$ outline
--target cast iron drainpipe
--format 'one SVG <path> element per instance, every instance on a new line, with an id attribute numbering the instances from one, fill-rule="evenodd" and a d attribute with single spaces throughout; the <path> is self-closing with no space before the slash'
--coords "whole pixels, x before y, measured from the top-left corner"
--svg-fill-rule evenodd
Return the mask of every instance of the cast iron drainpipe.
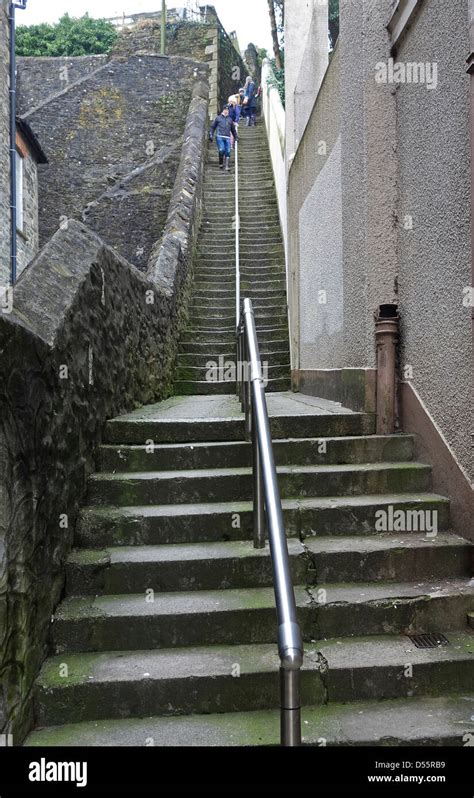
<path id="1" fill-rule="evenodd" d="M 385 304 L 379 306 L 375 322 L 375 328 L 377 359 L 377 423 L 376 432 L 380 435 L 388 435 L 395 433 L 396 419 L 396 356 L 399 333 L 399 317 L 397 304 Z"/>
<path id="2" fill-rule="evenodd" d="M 9 6 L 10 48 L 10 196 L 11 218 L 11 286 L 15 284 L 17 276 L 17 218 L 16 195 L 16 77 L 15 32 L 15 9 L 18 8 L 25 11 L 27 0 L 14 0 Z"/>

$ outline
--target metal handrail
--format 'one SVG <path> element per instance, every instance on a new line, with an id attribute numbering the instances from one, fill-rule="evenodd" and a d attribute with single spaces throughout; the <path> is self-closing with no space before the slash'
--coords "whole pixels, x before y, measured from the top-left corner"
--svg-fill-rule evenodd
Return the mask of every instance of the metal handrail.
<path id="1" fill-rule="evenodd" d="M 254 548 L 265 547 L 265 510 L 268 530 L 278 624 L 278 647 L 280 659 L 280 743 L 285 746 L 296 746 L 301 744 L 300 672 L 303 660 L 303 642 L 297 618 L 296 604 L 291 576 L 286 536 L 272 442 L 259 347 L 252 302 L 248 297 L 241 302 L 240 279 L 240 232 L 238 143 L 235 141 L 235 211 L 236 283 L 236 329 L 237 333 L 236 390 L 245 414 L 245 437 L 252 440 Z"/>
<path id="2" fill-rule="evenodd" d="M 254 494 L 253 498 L 254 546 L 261 549 L 265 544 L 265 513 L 267 522 L 278 622 L 278 647 L 280 659 L 281 745 L 296 746 L 301 744 L 300 672 L 303 660 L 303 642 L 297 618 L 296 604 L 290 570 L 287 544 L 267 407 L 261 361 L 252 302 L 247 298 L 243 300 L 237 336 L 237 352 L 238 364 L 237 373 L 238 391 L 245 414 L 245 428 L 247 437 L 251 436 L 253 447 L 253 474 Z"/>
<path id="3" fill-rule="evenodd" d="M 235 245 L 236 267 L 236 330 L 239 326 L 240 314 L 240 226 L 239 203 L 239 172 L 238 149 L 238 142 L 236 139 L 234 143 L 235 151 Z"/>

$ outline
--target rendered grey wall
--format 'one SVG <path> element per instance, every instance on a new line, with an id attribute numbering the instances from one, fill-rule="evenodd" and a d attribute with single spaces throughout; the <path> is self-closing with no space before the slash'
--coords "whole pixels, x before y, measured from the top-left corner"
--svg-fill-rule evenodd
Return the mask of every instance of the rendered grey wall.
<path id="1" fill-rule="evenodd" d="M 340 24 L 341 74 L 343 234 L 344 246 L 344 332 L 345 367 L 371 367 L 375 365 L 374 312 L 380 304 L 394 302 L 397 298 L 397 233 L 395 216 L 397 197 L 396 106 L 394 86 L 376 83 L 375 68 L 378 62 L 388 59 L 390 52 L 389 34 L 386 28 L 392 9 L 392 0 L 361 0 L 356 3 L 342 3 Z"/>
<path id="2" fill-rule="evenodd" d="M 399 274 L 402 327 L 402 367 L 411 366 L 413 370 L 413 385 L 465 469 L 474 477 L 471 435 L 473 428 L 473 359 L 470 308 L 462 307 L 463 289 L 471 284 L 471 252 L 470 229 L 471 199 L 469 133 L 469 77 L 466 73 L 465 60 L 469 52 L 469 28 L 467 0 L 425 0 L 418 16 L 399 49 L 397 57 L 400 61 L 434 62 L 438 63 L 438 87 L 429 91 L 424 84 L 399 85 L 398 91 L 399 217 L 412 216 L 413 230 L 399 229 Z"/>
<path id="3" fill-rule="evenodd" d="M 339 368 L 344 364 L 343 337 L 343 305 L 344 299 L 342 257 L 342 216 L 341 177 L 341 147 L 339 138 L 304 203 L 299 214 L 300 245 L 300 369 L 310 369 L 317 360 L 321 368 Z"/>
<path id="4" fill-rule="evenodd" d="M 10 189 L 9 185 L 10 177 L 9 154 L 9 71 L 8 38 L 8 5 L 6 0 L 1 0 L 0 9 L 0 286 L 7 284 L 10 274 L 10 264 L 9 260 L 10 250 Z"/>
<path id="5" fill-rule="evenodd" d="M 343 319 L 342 301 L 343 293 L 341 164 L 340 139 L 341 113 L 340 90 L 340 53 L 338 45 L 327 71 L 288 176 L 288 224 L 290 329 L 292 346 L 292 368 L 332 368 L 343 365 L 342 323 Z M 327 304 L 320 302 L 320 291 L 326 291 Z"/>

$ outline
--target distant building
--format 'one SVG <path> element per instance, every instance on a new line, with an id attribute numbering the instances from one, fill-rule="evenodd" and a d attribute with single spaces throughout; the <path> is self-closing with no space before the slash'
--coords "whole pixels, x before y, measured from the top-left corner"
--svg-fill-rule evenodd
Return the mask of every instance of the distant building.
<path id="1" fill-rule="evenodd" d="M 26 122 L 17 117 L 16 150 L 16 195 L 17 217 L 17 277 L 37 253 L 39 245 L 38 216 L 38 180 L 37 167 L 38 163 L 46 163 L 46 158 L 37 139 Z M 10 110 L 9 87 L 9 32 L 7 4 L 2 4 L 0 11 L 0 180 L 0 287 L 9 284 L 11 275 L 11 260 L 10 256 L 11 238 L 11 208 L 10 165 Z"/>

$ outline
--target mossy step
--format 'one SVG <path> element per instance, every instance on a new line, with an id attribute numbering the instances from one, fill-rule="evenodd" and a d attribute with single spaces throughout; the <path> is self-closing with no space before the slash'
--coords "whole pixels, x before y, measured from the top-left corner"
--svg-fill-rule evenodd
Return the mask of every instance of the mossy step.
<path id="1" fill-rule="evenodd" d="M 200 303 L 191 303 L 189 307 L 190 314 L 197 327 L 203 323 L 210 327 L 215 329 L 235 327 L 236 312 L 231 303 L 217 310 L 208 304 Z M 266 303 L 261 307 L 253 307 L 255 321 L 267 321 L 275 318 L 279 318 L 283 319 L 287 318 L 287 305 Z"/>
<path id="2" fill-rule="evenodd" d="M 120 506 L 202 502 L 206 500 L 247 501 L 251 499 L 253 487 L 252 469 L 235 467 L 177 471 L 106 473 L 102 472 L 92 475 L 88 481 L 87 500 L 89 504 L 113 504 Z M 355 495 L 429 490 L 431 482 L 431 466 L 419 463 L 378 463 L 339 465 L 295 465 L 279 466 L 277 470 L 280 492 L 283 498 L 300 497 Z"/>
<path id="3" fill-rule="evenodd" d="M 188 396 L 201 395 L 199 396 L 226 395 L 230 391 L 235 394 L 235 383 L 225 381 L 217 382 L 209 382 L 205 380 L 177 379 L 174 384 L 174 391 L 176 396 Z M 291 380 L 289 376 L 286 378 L 271 378 L 267 380 L 266 387 L 266 393 L 277 393 L 291 389 Z"/>
<path id="4" fill-rule="evenodd" d="M 236 417 L 228 418 L 178 418 L 154 417 L 151 409 L 134 411 L 106 423 L 103 439 L 105 443 L 125 443 L 144 444 L 150 440 L 158 443 L 241 440 L 245 439 L 244 419 L 240 412 L 240 406 L 236 400 Z M 341 413 L 305 415 L 279 415 L 270 417 L 272 438 L 305 437 L 328 437 L 372 434 L 375 430 L 375 417 L 371 414 L 343 412 L 341 407 Z"/>
<path id="5" fill-rule="evenodd" d="M 68 558 L 66 573 L 66 591 L 68 595 L 91 595 L 137 593 L 149 589 L 160 592 L 267 587 L 273 586 L 272 564 L 268 545 L 263 549 L 254 549 L 252 541 L 228 541 L 154 546 L 110 547 L 103 549 L 75 549 Z M 417 581 L 468 576 L 472 549 L 468 542 L 453 535 L 440 533 L 434 538 L 411 532 L 408 542 L 405 536 L 390 534 L 373 537 L 346 537 L 310 539 L 303 544 L 293 538 L 287 541 L 293 583 L 315 584 L 319 582 L 376 582 Z"/>
<path id="6" fill-rule="evenodd" d="M 98 448 L 96 460 L 98 470 L 111 472 L 185 469 L 248 467 L 252 466 L 252 448 L 250 442 L 230 441 L 232 442 L 163 444 L 153 446 L 103 445 Z M 319 465 L 409 461 L 413 458 L 414 442 L 413 435 L 376 436 L 324 438 L 282 439 L 273 441 L 275 462 L 279 465 Z"/>
<path id="7" fill-rule="evenodd" d="M 403 698 L 382 701 L 376 700 L 302 707 L 302 729 L 303 745 L 310 746 L 422 746 L 464 746 L 467 735 L 474 733 L 474 699 L 470 696 L 450 694 L 444 697 Z M 24 743 L 28 747 L 52 747 L 95 746 L 99 747 L 148 746 L 151 739 L 156 747 L 181 746 L 227 746 L 231 747 L 280 745 L 280 710 L 274 709 L 260 711 L 219 713 L 173 717 L 152 717 L 77 723 L 40 729 L 32 732 Z"/>
<path id="8" fill-rule="evenodd" d="M 275 645 L 219 646 L 132 652 L 123 651 L 100 654 L 72 654 L 48 659 L 42 668 L 35 690 L 35 710 L 38 723 L 42 726 L 153 715 L 173 716 L 272 709 L 279 706 L 279 659 Z M 439 696 L 450 692 L 454 683 L 458 692 L 469 691 L 474 681 L 474 639 L 471 635 L 452 633 L 449 645 L 431 650 L 417 650 L 405 636 L 318 641 L 317 645 L 306 647 L 301 675 L 302 706 L 323 704 L 336 702 L 430 696 Z M 407 676 L 407 659 L 411 666 L 411 676 Z M 366 677 L 370 667 L 371 679 Z"/>
<path id="9" fill-rule="evenodd" d="M 245 280 L 241 280 L 240 287 L 242 293 L 246 293 L 251 299 L 267 299 L 273 297 L 281 298 L 286 296 L 286 282 L 282 276 L 278 279 L 271 279 L 263 280 L 260 274 L 256 274 L 253 279 L 246 278 Z M 231 297 L 235 297 L 235 275 L 225 274 L 219 277 L 217 275 L 211 283 L 209 280 L 196 280 L 196 274 L 192 289 L 193 297 L 198 298 L 204 298 L 211 295 L 218 298 Z"/>
<path id="10" fill-rule="evenodd" d="M 193 368 L 208 370 L 214 364 L 222 365 L 223 368 L 228 368 L 230 364 L 235 365 L 236 353 L 232 352 L 218 353 L 209 348 L 208 354 L 184 353 L 178 353 L 177 360 L 178 372 Z M 267 363 L 271 368 L 285 363 L 285 368 L 289 369 L 290 356 L 288 346 L 286 349 L 270 351 L 261 350 L 261 363 Z M 273 376 L 270 371 L 270 376 Z M 288 376 L 289 372 L 285 375 Z"/>
<path id="11" fill-rule="evenodd" d="M 120 650 L 131 650 L 189 646 L 263 643 L 276 642 L 277 632 L 274 589 L 258 588 L 162 593 L 150 593 L 66 598 L 57 608 L 51 630 L 54 653 Z M 474 586 L 465 578 L 422 583 L 389 583 L 320 584 L 316 587 L 295 586 L 295 594 L 298 616 L 304 640 L 334 637 L 356 637 L 362 635 L 429 633 L 442 630 L 465 629 L 467 612 L 473 608 Z"/>
<path id="12" fill-rule="evenodd" d="M 209 352 L 218 354 L 225 354 L 227 351 L 235 353 L 235 346 L 232 345 L 232 341 L 227 342 L 219 340 L 213 342 L 211 339 L 204 341 L 195 341 L 189 340 L 190 335 L 187 341 L 183 338 L 179 346 L 179 352 L 189 355 L 194 353 L 195 354 L 206 357 Z M 286 338 L 276 339 L 266 341 L 260 348 L 263 357 L 267 353 L 289 351 L 289 340 L 287 336 Z"/>
<path id="13" fill-rule="evenodd" d="M 82 507 L 76 527 L 76 545 L 97 548 L 114 546 L 174 544 L 204 541 L 253 540 L 253 506 L 250 502 L 231 502 L 130 507 L 98 506 Z M 428 493 L 420 494 L 402 494 L 326 497 L 282 500 L 283 517 L 287 536 L 308 540 L 315 536 L 372 536 L 381 534 L 376 522 L 394 512 L 404 518 L 436 517 L 439 531 L 449 529 L 449 501 L 445 497 Z"/>
<path id="14" fill-rule="evenodd" d="M 195 327 L 184 328 L 181 338 L 181 344 L 189 343 L 207 343 L 211 346 L 219 342 L 231 347 L 235 347 L 235 326 L 226 331 L 205 330 L 205 328 L 198 329 Z M 258 338 L 261 349 L 268 342 L 276 340 L 289 340 L 288 323 L 277 326 L 274 325 L 266 329 L 262 329 L 261 325 L 258 326 Z"/>

